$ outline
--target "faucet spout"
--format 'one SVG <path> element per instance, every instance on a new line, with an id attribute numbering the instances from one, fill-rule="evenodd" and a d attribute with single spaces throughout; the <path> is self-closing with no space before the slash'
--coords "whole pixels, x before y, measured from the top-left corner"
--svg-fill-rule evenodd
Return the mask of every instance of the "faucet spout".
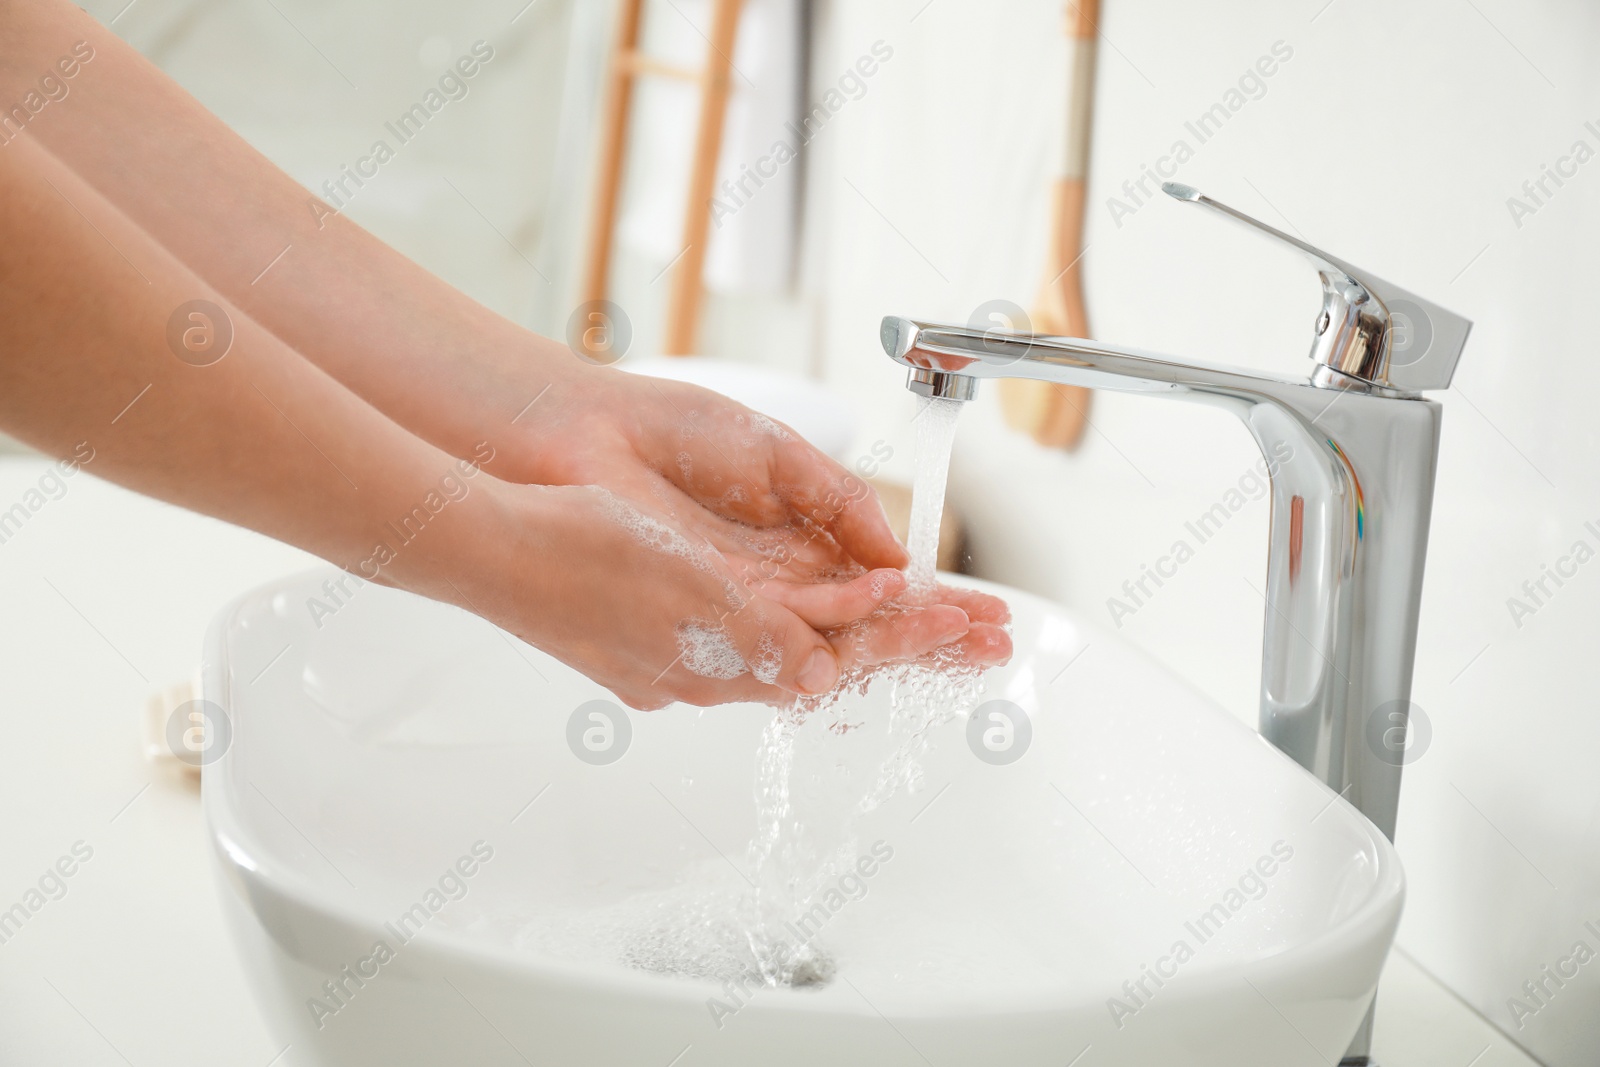
<path id="1" fill-rule="evenodd" d="M 975 384 L 961 387 L 970 394 L 956 399 L 971 399 L 977 379 L 1011 377 L 1049 381 L 1114 391 L 1163 392 L 1194 390 L 1205 392 L 1248 391 L 1251 387 L 1294 386 L 1307 383 L 1221 365 L 1181 361 L 1132 348 L 1084 339 L 1049 337 L 1002 329 L 925 323 L 904 318 L 885 317 L 879 333 L 887 355 L 909 369 L 907 388 L 920 395 L 931 395 L 935 385 L 951 378 L 967 378 Z"/>

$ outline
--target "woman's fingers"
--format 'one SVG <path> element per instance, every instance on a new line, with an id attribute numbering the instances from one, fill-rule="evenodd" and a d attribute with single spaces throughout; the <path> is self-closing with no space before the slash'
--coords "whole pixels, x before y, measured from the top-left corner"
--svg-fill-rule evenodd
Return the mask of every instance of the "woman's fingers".
<path id="1" fill-rule="evenodd" d="M 955 645 L 962 660 L 981 668 L 1008 662 L 1012 652 L 1011 637 L 996 619 L 1010 619 L 1004 603 L 989 595 L 944 587 L 940 595 L 968 604 L 983 617 L 974 618 L 956 604 L 940 603 L 918 608 L 883 608 L 904 590 L 905 576 L 899 571 L 880 568 L 843 583 L 799 583 L 777 580 L 761 583 L 746 606 L 728 616 L 723 623 L 745 661 L 749 674 L 721 685 L 722 700 L 783 700 L 785 694 L 818 695 L 832 688 L 844 670 L 923 659 L 939 648 Z M 693 703 L 718 703 L 692 692 L 684 697 Z"/>
<path id="2" fill-rule="evenodd" d="M 784 577 L 802 582 L 809 576 L 828 576 L 852 565 L 852 561 L 825 532 L 791 525 L 760 528 L 744 526 L 703 511 L 690 523 L 704 533 L 731 561 L 748 561 L 762 578 Z"/>
<path id="3" fill-rule="evenodd" d="M 969 632 L 970 624 L 965 612 L 947 605 L 936 605 L 928 608 L 886 612 L 880 615 L 859 620 L 848 627 L 828 634 L 829 640 L 837 652 L 840 665 L 845 669 L 918 659 L 945 645 L 959 640 Z"/>
<path id="4" fill-rule="evenodd" d="M 875 491 L 863 481 L 859 483 L 864 492 L 853 498 L 842 511 L 832 529 L 838 544 L 865 566 L 904 568 L 910 561 L 908 553 L 889 527 L 888 520 Z"/>
<path id="5" fill-rule="evenodd" d="M 794 526 L 798 515 L 827 533 L 849 559 L 869 568 L 905 566 L 909 558 L 889 527 L 874 491 L 860 476 L 841 467 L 784 425 L 715 393 L 694 386 L 639 377 L 629 383 L 640 400 L 639 430 L 634 439 L 635 458 L 710 514 L 752 527 Z"/>
<path id="6" fill-rule="evenodd" d="M 973 665 L 985 668 L 1001 665 L 1009 661 L 1012 655 L 1013 647 L 1010 634 L 1000 626 L 990 623 L 974 621 L 968 631 L 958 642 L 962 659 Z"/>
<path id="7" fill-rule="evenodd" d="M 830 642 L 801 616 L 777 601 L 758 595 L 724 619 L 722 625 L 755 681 L 794 694 L 809 696 L 825 693 L 834 687 L 841 672 L 840 660 Z"/>
<path id="8" fill-rule="evenodd" d="M 1011 622 L 1011 613 L 1007 604 L 996 596 L 976 590 L 950 586 L 940 584 L 933 597 L 938 602 L 953 605 L 965 611 L 972 620 L 1001 626 Z"/>
<path id="9" fill-rule="evenodd" d="M 776 446 L 773 457 L 775 484 L 790 487 L 781 493 L 791 508 L 827 530 L 845 552 L 865 567 L 903 568 L 910 558 L 891 530 L 875 491 L 861 477 L 842 468 L 813 447 L 797 438 Z"/>
<path id="10" fill-rule="evenodd" d="M 700 534 L 731 562 L 765 578 L 783 577 L 803 581 L 807 576 L 826 575 L 854 562 L 825 529 L 790 521 L 774 525 L 753 525 L 728 516 L 700 500 L 663 475 L 642 466 L 633 472 L 620 472 L 612 479 L 614 491 L 664 511 L 686 529 Z"/>
<path id="11" fill-rule="evenodd" d="M 699 705 L 752 701 L 779 703 L 831 693 L 844 672 L 894 662 L 923 661 L 938 647 L 958 648 L 964 660 L 981 666 L 1001 662 L 1010 655 L 1003 602 L 985 594 L 942 587 L 927 607 L 898 604 L 905 591 L 906 576 L 890 567 L 865 572 L 838 555 L 792 564 L 793 545 L 813 539 L 839 549 L 818 526 L 798 520 L 757 529 L 729 524 L 719 539 L 748 535 L 776 538 L 777 557 L 790 557 L 792 565 L 773 574 L 771 544 L 745 545 L 750 554 L 721 549 L 708 531 L 721 521 L 654 473 L 616 479 L 625 492 L 579 486 L 524 492 L 529 520 L 511 526 L 539 532 L 529 543 L 569 553 L 538 573 L 543 593 L 568 607 L 562 625 L 538 634 L 542 647 L 611 687 L 631 708 L 652 709 L 676 700 Z M 513 595 L 508 612 L 516 623 L 523 600 Z M 643 576 L 644 584 L 618 583 L 617 574 Z M 544 559 L 537 550 L 515 558 Z"/>
<path id="12" fill-rule="evenodd" d="M 836 628 L 868 615 L 904 590 L 906 582 L 903 572 L 891 569 L 880 569 L 865 573 L 847 582 L 829 582 L 807 583 L 776 579 L 764 582 L 758 587 L 759 593 L 787 607 L 807 623 L 819 629 Z"/>
<path id="13" fill-rule="evenodd" d="M 889 612 L 826 635 L 836 671 L 923 659 L 939 648 L 954 645 L 965 662 L 983 668 L 1005 663 L 1013 653 L 1010 635 L 998 625 L 967 621 L 960 610 L 943 604 L 932 608 Z M 742 645 L 755 641 L 747 659 L 748 672 L 730 680 L 703 677 L 679 664 L 669 674 L 670 698 L 660 689 L 618 696 L 632 708 L 652 711 L 676 700 L 700 707 L 740 701 L 785 705 L 796 695 L 817 695 L 807 685 L 824 685 L 826 672 L 805 680 L 803 670 L 788 671 L 785 662 L 801 656 L 815 656 L 818 649 L 808 639 L 809 626 L 794 616 L 798 628 L 782 617 L 780 605 L 769 605 L 776 610 L 762 626 L 743 628 L 734 640 Z M 837 683 L 835 672 L 823 691 Z M 783 651 L 790 646 L 799 650 L 792 656 Z M 781 622 L 779 629 L 772 629 L 771 622 Z"/>

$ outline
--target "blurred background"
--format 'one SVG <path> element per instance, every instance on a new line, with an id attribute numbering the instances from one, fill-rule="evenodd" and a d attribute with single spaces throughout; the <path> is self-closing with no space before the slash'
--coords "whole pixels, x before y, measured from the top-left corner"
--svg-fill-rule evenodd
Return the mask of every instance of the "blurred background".
<path id="1" fill-rule="evenodd" d="M 1170 176 L 1476 320 L 1447 407 L 1414 696 L 1427 727 L 1414 732 L 1397 837 L 1410 885 L 1399 945 L 1411 960 L 1543 1063 L 1600 1065 L 1600 963 L 1585 967 L 1534 1013 L 1523 987 L 1600 926 L 1600 690 L 1587 663 L 1600 631 L 1600 565 L 1581 568 L 1535 606 L 1524 589 L 1582 541 L 1600 550 L 1600 492 L 1595 404 L 1600 378 L 1584 308 L 1599 283 L 1600 8 L 1574 0 L 1233 0 L 1198 6 L 1159 0 L 1103 0 L 1080 268 L 1093 336 L 1143 348 L 1302 376 L 1320 291 L 1301 257 L 1137 187 L 1180 140 L 1190 148 Z M 852 416 L 841 459 L 890 454 L 884 474 L 910 482 L 913 400 L 877 343 L 883 314 L 963 322 L 990 300 L 1032 307 L 1046 264 L 1073 62 L 1061 0 L 746 0 L 736 35 L 696 353 L 813 379 Z M 95 0 L 85 5 L 312 191 L 350 165 L 476 41 L 492 45 L 494 60 L 344 208 L 350 218 L 509 319 L 559 338 L 584 298 L 616 7 L 596 0 L 337 0 Z M 1260 456 L 1243 428 L 1225 413 L 1098 393 L 1078 449 L 1045 448 L 1007 424 L 991 389 L 963 414 L 952 470 L 951 500 L 965 527 L 966 570 L 1056 599 L 1137 644 L 1252 726 L 1257 705 L 1267 502 L 1253 499 L 1137 612 L 1114 617 L 1107 604 L 1247 474 Z M 701 97 L 687 81 L 639 80 L 621 176 L 608 294 L 632 324 L 628 361 L 662 352 Z M 663 65 L 695 68 L 707 59 L 712 0 L 646 0 L 640 46 Z M 821 102 L 828 114 L 791 161 L 762 163 Z M 1244 102 L 1202 141 L 1191 124 L 1232 92 Z M 1273 75 L 1241 82 L 1265 55 L 1276 57 Z M 757 164 L 774 175 L 728 193 Z"/>

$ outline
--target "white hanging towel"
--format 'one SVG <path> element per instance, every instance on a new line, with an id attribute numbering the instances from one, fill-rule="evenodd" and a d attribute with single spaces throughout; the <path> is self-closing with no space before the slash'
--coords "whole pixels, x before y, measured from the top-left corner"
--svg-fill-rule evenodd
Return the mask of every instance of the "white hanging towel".
<path id="1" fill-rule="evenodd" d="M 712 206 L 711 240 L 704 270 L 709 292 L 779 295 L 790 287 L 796 238 L 796 212 L 802 159 L 773 149 L 779 143 L 793 146 L 792 124 L 798 111 L 803 31 L 800 0 L 744 0 L 732 63 L 731 90 Z M 640 254 L 664 265 L 681 253 L 683 219 L 698 116 L 699 93 L 694 85 L 663 79 L 643 79 L 639 84 L 629 146 L 627 188 L 618 239 Z M 646 6 L 641 46 L 653 58 L 674 65 L 698 69 L 704 62 L 712 11 L 707 0 L 656 0 Z"/>

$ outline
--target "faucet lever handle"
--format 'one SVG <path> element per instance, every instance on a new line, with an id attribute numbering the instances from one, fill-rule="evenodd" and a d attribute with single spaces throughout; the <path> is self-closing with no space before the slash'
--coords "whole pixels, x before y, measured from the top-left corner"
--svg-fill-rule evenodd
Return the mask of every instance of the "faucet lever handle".
<path id="1" fill-rule="evenodd" d="M 1318 270 L 1324 298 L 1310 354 L 1312 359 L 1333 371 L 1368 384 L 1408 392 L 1448 388 L 1472 325 L 1471 321 L 1217 201 L 1182 183 L 1166 182 L 1162 190 L 1177 200 L 1201 205 L 1293 247 L 1309 257 Z"/>

